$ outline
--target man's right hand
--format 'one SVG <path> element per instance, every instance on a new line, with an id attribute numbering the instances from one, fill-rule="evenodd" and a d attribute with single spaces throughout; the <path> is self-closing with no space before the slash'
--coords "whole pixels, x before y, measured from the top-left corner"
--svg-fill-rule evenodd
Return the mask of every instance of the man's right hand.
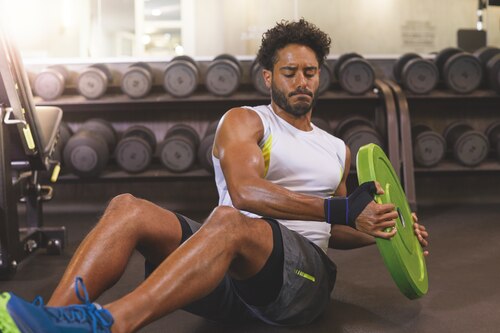
<path id="1" fill-rule="evenodd" d="M 393 204 L 379 204 L 374 201 L 368 204 L 355 221 L 356 229 L 367 234 L 384 239 L 389 239 L 395 235 L 397 231 L 395 227 L 398 214 Z M 393 228 L 388 231 L 385 230 L 389 228 Z"/>
<path id="2" fill-rule="evenodd" d="M 396 234 L 397 230 L 395 227 L 398 214 L 393 204 L 379 204 L 374 201 L 368 204 L 355 221 L 356 229 L 367 234 L 377 237 L 386 239 L 390 239 Z M 376 195 L 382 195 L 385 193 L 379 182 L 375 181 L 376 191 L 377 189 Z M 386 231 L 387 228 L 393 228 L 389 231 Z"/>

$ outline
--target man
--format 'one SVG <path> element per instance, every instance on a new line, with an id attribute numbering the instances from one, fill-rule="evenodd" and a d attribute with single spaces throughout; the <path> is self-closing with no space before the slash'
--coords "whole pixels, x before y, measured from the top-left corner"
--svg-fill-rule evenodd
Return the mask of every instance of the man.
<path id="1" fill-rule="evenodd" d="M 356 248 L 374 243 L 374 237 L 391 238 L 397 231 L 383 231 L 394 226 L 397 213 L 392 204 L 376 204 L 372 199 L 374 192 L 382 193 L 380 186 L 372 184 L 360 186 L 353 195 L 346 197 L 346 181 L 350 164 L 350 152 L 343 142 L 311 124 L 311 112 L 316 101 L 319 82 L 319 69 L 329 50 L 330 38 L 310 23 L 302 20 L 296 22 L 281 22 L 265 34 L 258 55 L 265 81 L 271 91 L 271 105 L 236 108 L 228 111 L 219 124 L 213 150 L 213 158 L 220 205 L 213 211 L 202 226 L 189 219 L 127 194 L 118 196 L 111 201 L 99 223 L 78 248 L 63 277 L 46 306 L 40 300 L 31 305 L 10 293 L 3 293 L 0 299 L 0 329 L 4 332 L 51 332 L 57 329 L 69 332 L 132 332 L 180 307 L 213 320 L 235 320 L 258 319 L 273 325 L 297 325 L 309 323 L 318 317 L 328 304 L 336 275 L 336 267 L 325 253 L 328 245 L 337 248 Z M 103 307 L 89 303 L 119 279 L 134 248 L 146 257 L 147 279 L 131 293 Z M 415 232 L 423 246 L 427 245 L 425 228 L 415 222 Z"/>

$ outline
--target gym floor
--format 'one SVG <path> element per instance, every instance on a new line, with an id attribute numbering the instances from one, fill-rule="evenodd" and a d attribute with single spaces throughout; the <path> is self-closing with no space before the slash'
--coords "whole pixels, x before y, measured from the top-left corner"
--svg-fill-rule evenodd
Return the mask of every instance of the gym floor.
<path id="1" fill-rule="evenodd" d="M 295 328 L 276 328 L 257 323 L 238 327 L 216 324 L 182 311 L 178 311 L 144 328 L 141 332 L 207 333 L 212 332 L 329 332 L 355 332 L 359 333 L 392 332 L 476 332 L 499 332 L 500 322 L 500 242 L 496 239 L 500 233 L 500 210 L 498 205 L 448 205 L 436 207 L 421 207 L 418 212 L 421 222 L 429 228 L 431 235 L 430 256 L 426 259 L 429 278 L 429 293 L 419 300 L 408 300 L 397 289 L 384 265 L 376 247 L 345 251 L 330 250 L 329 255 L 337 264 L 339 269 L 337 283 L 331 297 L 332 302 L 325 314 L 315 322 L 307 326 Z M 21 264 L 13 280 L 0 282 L 0 289 L 14 292 L 30 300 L 39 295 L 47 299 L 55 286 L 77 245 L 99 218 L 99 213 L 63 214 L 49 211 L 45 212 L 45 225 L 66 225 L 68 232 L 69 243 L 62 256 L 49 256 L 40 252 L 31 256 Z M 136 253 L 130 262 L 129 267 L 121 280 L 97 301 L 103 304 L 123 295 L 140 283 L 143 275 L 143 262 L 140 255 Z M 196 212 L 191 217 L 199 218 L 208 212 Z"/>

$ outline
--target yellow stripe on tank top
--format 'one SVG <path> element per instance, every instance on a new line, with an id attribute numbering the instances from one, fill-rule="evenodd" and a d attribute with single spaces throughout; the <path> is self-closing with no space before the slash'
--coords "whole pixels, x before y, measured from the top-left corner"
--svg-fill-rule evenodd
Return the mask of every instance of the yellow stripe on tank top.
<path id="1" fill-rule="evenodd" d="M 269 135 L 269 136 L 262 146 L 262 154 L 264 159 L 265 167 L 265 172 L 264 176 L 266 176 L 268 172 L 270 161 L 271 149 L 272 139 L 272 135 Z"/>

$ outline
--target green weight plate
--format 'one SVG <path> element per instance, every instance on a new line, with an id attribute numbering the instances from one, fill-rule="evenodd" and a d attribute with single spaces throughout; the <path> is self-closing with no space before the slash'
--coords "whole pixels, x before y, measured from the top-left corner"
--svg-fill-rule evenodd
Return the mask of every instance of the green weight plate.
<path id="1" fill-rule="evenodd" d="M 389 160 L 381 148 L 374 144 L 369 144 L 360 148 L 357 157 L 357 171 L 359 184 L 370 181 L 378 181 L 384 190 L 385 194 L 375 197 L 378 203 L 392 203 L 396 206 L 399 217 L 396 221 L 396 227 L 398 231 L 395 236 L 388 240 L 377 237 L 376 242 L 385 264 L 401 292 L 411 300 L 425 295 L 428 290 L 428 279 L 426 266 L 422 248 L 414 232 L 411 211 L 398 178 Z"/>

